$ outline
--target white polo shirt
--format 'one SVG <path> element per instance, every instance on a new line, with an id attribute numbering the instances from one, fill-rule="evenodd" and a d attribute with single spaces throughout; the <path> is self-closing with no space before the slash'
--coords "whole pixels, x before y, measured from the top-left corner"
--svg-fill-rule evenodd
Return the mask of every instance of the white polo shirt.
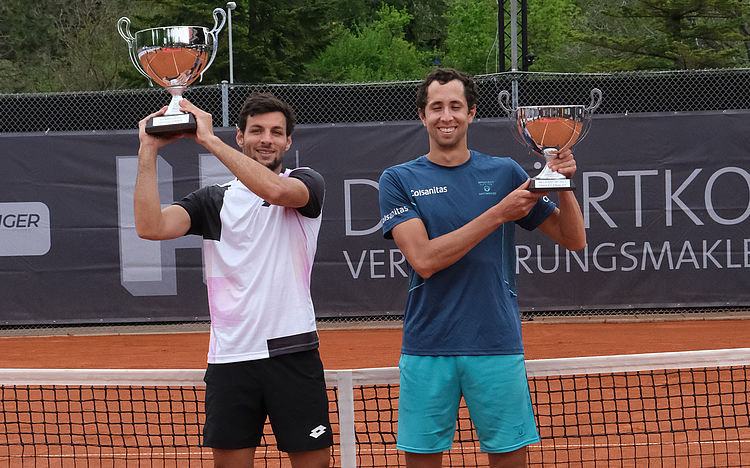
<path id="1" fill-rule="evenodd" d="M 284 171 L 280 176 L 297 178 L 307 185 L 310 195 L 308 204 L 301 208 L 290 208 L 269 204 L 248 189 L 237 179 L 226 184 L 205 186 L 176 203 L 187 210 L 191 219 L 190 233 L 204 237 L 204 259 L 211 323 L 208 363 L 224 363 L 260 359 L 318 348 L 314 309 L 310 293 L 310 278 L 322 216 L 321 212 L 324 195 L 323 177 L 309 167 Z"/>

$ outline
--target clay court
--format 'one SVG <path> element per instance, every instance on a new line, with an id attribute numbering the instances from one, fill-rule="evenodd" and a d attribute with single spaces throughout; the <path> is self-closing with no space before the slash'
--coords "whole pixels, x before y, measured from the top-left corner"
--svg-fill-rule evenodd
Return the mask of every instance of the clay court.
<path id="1" fill-rule="evenodd" d="M 529 447 L 529 466 L 637 466 L 657 460 L 664 466 L 744 466 L 750 450 L 750 428 L 747 422 L 746 376 L 742 367 L 723 371 L 687 371 L 571 377 L 529 378 L 543 442 Z M 166 458 L 156 466 L 210 466 L 210 453 L 200 447 L 202 393 L 170 388 L 140 391 L 118 385 L 113 391 L 93 386 L 52 389 L 32 386 L 17 390 L 5 389 L 3 425 L 16 416 L 28 419 L 28 432 L 19 435 L 8 433 L 9 444 L 0 451 L 0 462 L 13 466 L 139 466 L 155 462 L 153 457 Z M 209 338 L 203 323 L 187 333 L 182 327 L 114 327 L 26 331 L 26 336 L 0 336 L 1 367 L 47 369 L 198 369 L 193 375 L 202 375 Z M 592 319 L 530 321 L 523 324 L 527 359 L 559 358 L 735 348 L 750 348 L 750 320 L 741 316 L 689 316 Z M 394 448 L 397 386 L 382 384 L 355 386 L 353 396 L 358 466 L 402 466 L 404 456 Z M 350 328 L 323 323 L 320 330 L 322 359 L 327 369 L 357 369 L 397 366 L 402 330 L 392 327 Z M 486 457 L 479 453 L 465 407 L 460 412 L 456 443 L 444 460 L 445 466 L 486 466 Z M 267 434 L 269 447 L 262 452 L 261 466 L 287 466 L 285 459 L 275 448 L 271 434 Z M 347 426 L 338 420 L 343 397 L 340 385 L 337 393 L 330 389 L 332 423 L 341 429 Z M 346 455 L 337 443 L 334 452 L 334 466 L 341 466 Z M 193 408 L 181 416 L 172 414 L 175 404 Z M 140 424 L 133 410 L 141 404 L 146 411 Z M 729 385 L 729 393 L 714 397 L 712 393 Z M 682 414 L 675 418 L 672 402 L 679 393 L 676 411 Z M 152 393 L 156 400 L 139 402 L 143 398 Z M 15 403 L 15 398 L 29 398 L 29 403 Z M 71 394 L 83 403 L 68 402 Z M 76 411 L 58 413 L 64 407 Z M 124 433 L 135 427 L 133 436 Z M 107 442 L 101 443 L 102 431 Z"/>
<path id="2" fill-rule="evenodd" d="M 557 320 L 524 322 L 523 331 L 527 359 L 608 355 L 750 347 L 750 318 L 673 317 L 661 318 L 644 316 L 641 320 L 614 317 L 607 320 L 581 319 L 572 322 Z M 125 333 L 107 334 L 102 330 L 95 335 L 83 334 L 86 330 L 73 330 L 64 335 L 0 336 L 0 368 L 204 368 L 208 343 L 208 331 L 159 333 L 155 327 L 148 333 L 137 333 L 130 329 Z M 326 369 L 341 369 L 397 366 L 401 339 L 401 330 L 397 328 L 356 328 L 334 329 L 324 327 L 320 332 L 322 358 Z"/>

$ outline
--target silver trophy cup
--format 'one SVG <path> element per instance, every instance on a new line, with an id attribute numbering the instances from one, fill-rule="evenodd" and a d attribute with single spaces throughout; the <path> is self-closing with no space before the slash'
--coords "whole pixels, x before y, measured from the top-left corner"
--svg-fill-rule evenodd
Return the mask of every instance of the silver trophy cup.
<path id="1" fill-rule="evenodd" d="M 547 164 L 539 174 L 531 180 L 528 190 L 534 192 L 575 190 L 575 186 L 572 180 L 563 175 L 549 169 L 548 163 L 556 157 L 556 152 L 569 148 L 585 137 L 590 127 L 592 115 L 601 103 L 602 94 L 599 89 L 595 88 L 591 90 L 591 104 L 587 107 L 580 105 L 542 106 L 529 106 L 513 108 L 510 103 L 511 97 L 509 91 L 503 91 L 498 95 L 498 100 L 501 107 L 515 123 L 513 133 L 517 140 L 529 148 L 535 153 L 545 158 Z"/>
<path id="2" fill-rule="evenodd" d="M 218 34 L 223 27 L 226 19 L 226 14 L 222 8 L 213 9 L 214 27 L 210 31 L 207 27 L 189 26 L 171 26 L 147 29 L 136 32 L 134 37 L 130 32 L 130 20 L 126 17 L 120 18 L 117 23 L 118 31 L 128 45 L 130 59 L 137 70 L 150 81 L 165 87 L 172 97 L 168 109 L 164 115 L 151 118 L 147 124 L 146 132 L 153 135 L 159 135 L 189 132 L 195 132 L 196 126 L 194 115 L 180 111 L 179 103 L 186 88 L 202 75 L 205 70 L 209 68 L 215 57 L 218 44 Z"/>

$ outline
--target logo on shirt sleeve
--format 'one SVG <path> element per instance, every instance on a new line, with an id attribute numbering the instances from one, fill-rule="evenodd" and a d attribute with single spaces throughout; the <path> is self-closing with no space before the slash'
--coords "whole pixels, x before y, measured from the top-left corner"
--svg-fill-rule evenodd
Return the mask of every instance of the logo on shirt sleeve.
<path id="1" fill-rule="evenodd" d="M 409 209 L 406 205 L 401 207 L 397 207 L 392 210 L 387 214 L 382 217 L 382 222 L 384 223 L 398 215 L 405 213 L 409 211 Z"/>

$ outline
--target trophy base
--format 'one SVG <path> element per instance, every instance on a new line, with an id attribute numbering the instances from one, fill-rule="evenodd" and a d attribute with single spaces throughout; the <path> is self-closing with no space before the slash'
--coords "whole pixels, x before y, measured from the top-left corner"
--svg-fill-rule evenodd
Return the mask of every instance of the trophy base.
<path id="1" fill-rule="evenodd" d="M 558 179 L 548 179 L 532 178 L 527 191 L 534 192 L 544 192 L 567 191 L 573 191 L 576 189 L 575 185 L 571 179 L 564 178 Z"/>
<path id="2" fill-rule="evenodd" d="M 159 136 L 172 135 L 182 133 L 195 133 L 197 127 L 194 116 L 189 113 L 182 113 L 178 114 L 157 116 L 150 119 L 147 123 L 145 131 L 151 135 Z"/>

